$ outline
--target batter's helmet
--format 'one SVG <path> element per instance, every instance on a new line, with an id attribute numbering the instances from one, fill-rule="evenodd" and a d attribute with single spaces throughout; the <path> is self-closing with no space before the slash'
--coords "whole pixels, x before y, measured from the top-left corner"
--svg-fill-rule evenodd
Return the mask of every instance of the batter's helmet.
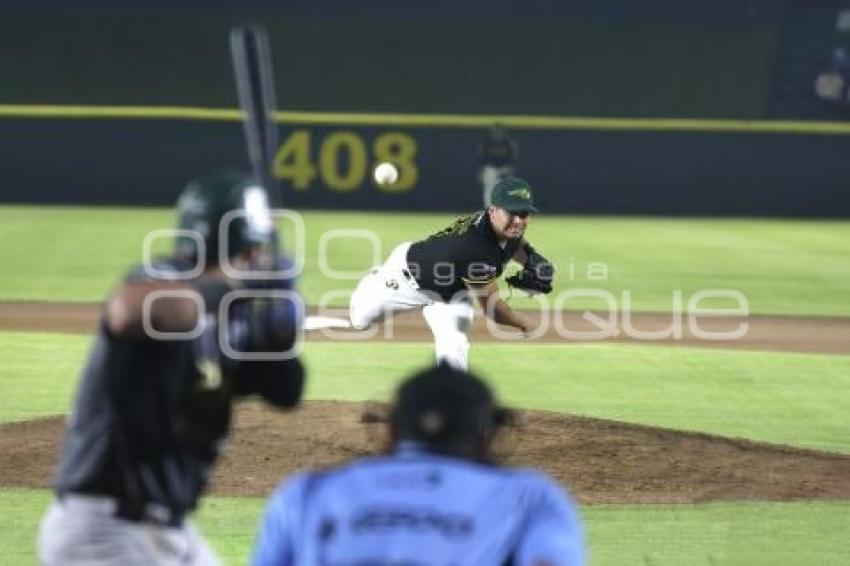
<path id="1" fill-rule="evenodd" d="M 176 240 L 176 254 L 181 257 L 197 259 L 200 254 L 198 238 L 203 241 L 204 255 L 208 262 L 217 263 L 223 250 L 227 258 L 258 245 L 270 245 L 276 236 L 266 191 L 249 176 L 237 171 L 221 171 L 192 180 L 182 192 L 178 202 L 178 228 L 197 233 L 201 238 L 179 235 Z M 240 211 L 226 227 L 226 233 L 221 237 L 220 228 L 226 214 L 232 211 Z"/>

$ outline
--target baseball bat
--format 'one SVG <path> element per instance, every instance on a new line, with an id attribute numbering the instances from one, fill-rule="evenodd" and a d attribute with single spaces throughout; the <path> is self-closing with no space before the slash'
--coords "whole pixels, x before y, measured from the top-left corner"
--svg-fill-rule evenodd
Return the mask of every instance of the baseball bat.
<path id="1" fill-rule="evenodd" d="M 240 107 L 244 114 L 243 127 L 247 152 L 254 177 L 267 191 L 272 208 L 280 208 L 283 203 L 281 191 L 272 174 L 272 164 L 278 145 L 278 138 L 276 126 L 273 120 L 276 105 L 270 48 L 266 31 L 260 26 L 253 25 L 234 28 L 230 34 L 230 46 L 236 84 Z"/>

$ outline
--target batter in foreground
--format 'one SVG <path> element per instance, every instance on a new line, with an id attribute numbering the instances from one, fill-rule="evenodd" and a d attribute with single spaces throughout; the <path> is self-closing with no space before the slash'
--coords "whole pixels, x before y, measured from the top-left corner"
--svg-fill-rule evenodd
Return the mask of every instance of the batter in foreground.
<path id="1" fill-rule="evenodd" d="M 207 483 L 229 432 L 233 400 L 256 394 L 277 407 L 295 407 L 302 395 L 305 372 L 293 349 L 302 314 L 292 278 L 280 277 L 252 280 L 239 274 L 263 272 L 273 262 L 281 274 L 290 261 L 283 256 L 269 257 L 276 237 L 264 190 L 242 173 L 222 172 L 189 183 L 178 204 L 180 230 L 173 255 L 133 270 L 107 302 L 68 423 L 55 486 L 56 497 L 42 521 L 39 543 L 39 561 L 46 566 L 158 566 L 163 565 L 210 566 L 220 562 L 189 520 Z"/>

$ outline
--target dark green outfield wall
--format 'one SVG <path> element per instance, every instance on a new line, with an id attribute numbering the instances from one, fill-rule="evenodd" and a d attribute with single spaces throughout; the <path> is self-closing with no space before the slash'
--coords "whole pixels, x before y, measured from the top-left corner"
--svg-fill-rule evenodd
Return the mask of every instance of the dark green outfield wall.
<path id="1" fill-rule="evenodd" d="M 331 124 L 300 117 L 282 126 L 283 148 L 299 148 L 303 163 L 280 173 L 288 205 L 300 208 L 462 210 L 479 206 L 475 154 L 489 118 L 468 127 L 467 115 L 764 119 L 777 69 L 795 71 L 807 86 L 810 78 L 788 58 L 788 26 L 808 12 L 804 0 L 432 0 L 428 2 L 389 0 L 257 0 L 229 1 L 5 0 L 0 7 L 0 105 L 169 106 L 236 108 L 226 35 L 233 25 L 252 20 L 266 25 L 271 37 L 281 110 L 460 115 L 443 126 L 373 116 L 369 125 L 350 117 Z M 539 187 L 541 204 L 548 212 L 850 217 L 850 130 L 822 136 L 817 126 L 799 128 L 744 124 L 687 122 L 688 129 L 666 129 L 661 122 L 584 121 L 557 128 L 517 119 L 510 128 L 520 145 L 520 172 Z M 86 118 L 35 117 L 28 108 L 0 108 L 0 202 L 170 204 L 185 180 L 216 165 L 244 163 L 240 128 L 236 122 L 192 120 L 178 114 L 166 119 L 136 119 L 124 113 L 107 120 L 90 111 Z M 369 182 L 369 167 L 381 159 L 381 143 L 404 138 L 403 186 L 389 192 Z M 817 0 L 829 9 L 845 0 Z"/>
<path id="2" fill-rule="evenodd" d="M 227 107 L 235 106 L 226 41 L 227 29 L 244 20 L 259 20 L 269 29 L 273 46 L 281 109 L 307 110 L 478 114 L 757 118 L 763 116 L 778 24 L 773 17 L 745 17 L 624 20 L 612 16 L 576 17 L 566 8 L 549 18 L 545 12 L 523 12 L 517 2 L 517 16 L 476 17 L 475 9 L 488 5 L 480 1 L 466 8 L 461 18 L 441 17 L 438 11 L 419 16 L 372 17 L 355 13 L 344 18 L 284 9 L 286 1 L 236 13 L 229 9 L 126 8 L 104 7 L 80 9 L 77 2 L 47 10 L 32 7 L 4 8 L 0 25 L 0 103 L 143 105 L 175 105 Z"/>
<path id="3" fill-rule="evenodd" d="M 536 187 L 538 206 L 547 213 L 573 213 L 850 218 L 850 131 L 841 135 L 700 131 L 651 131 L 514 128 L 521 152 L 520 173 Z M 0 173 L 0 202 L 172 205 L 185 182 L 212 167 L 244 164 L 240 125 L 236 122 L 183 120 L 0 118 Z M 388 210 L 473 210 L 481 206 L 481 191 L 476 181 L 475 154 L 483 132 L 480 128 L 450 127 L 315 125 L 303 123 L 283 126 L 282 168 L 274 170 L 282 182 L 286 206 L 297 209 Z M 387 159 L 397 162 L 402 172 L 398 183 L 388 189 L 375 186 L 369 173 L 375 162 Z"/>

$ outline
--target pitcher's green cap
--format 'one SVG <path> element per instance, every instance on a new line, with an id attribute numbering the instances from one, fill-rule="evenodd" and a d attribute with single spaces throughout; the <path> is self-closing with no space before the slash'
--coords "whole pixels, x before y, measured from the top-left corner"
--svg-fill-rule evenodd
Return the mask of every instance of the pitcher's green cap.
<path id="1" fill-rule="evenodd" d="M 492 205 L 500 207 L 510 212 L 532 212 L 537 213 L 538 209 L 534 206 L 533 197 L 533 191 L 529 183 L 522 179 L 515 177 L 508 177 L 498 182 L 494 187 L 491 200 Z"/>

